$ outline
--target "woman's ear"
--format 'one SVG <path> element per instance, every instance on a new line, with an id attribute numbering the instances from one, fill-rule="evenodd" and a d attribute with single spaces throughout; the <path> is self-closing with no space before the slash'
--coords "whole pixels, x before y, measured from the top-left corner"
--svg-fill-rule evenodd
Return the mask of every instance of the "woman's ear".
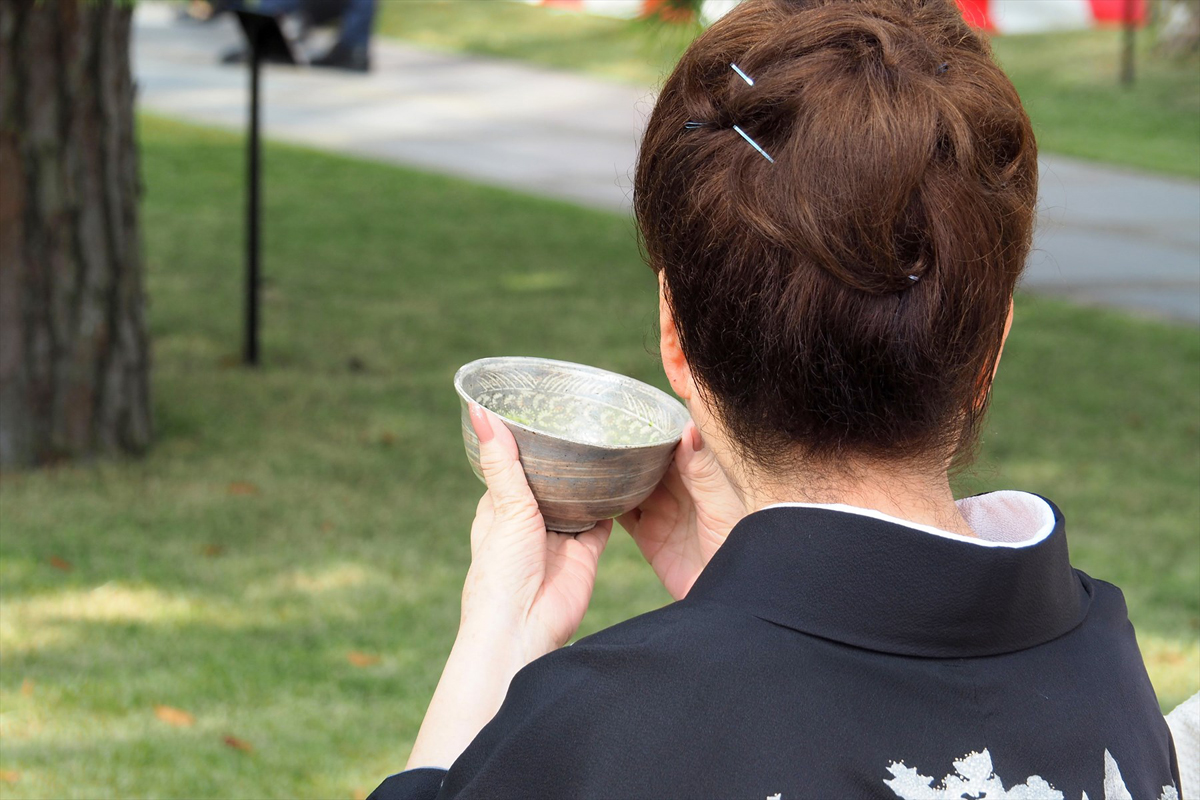
<path id="1" fill-rule="evenodd" d="M 1014 302 L 1011 298 L 1001 344 L 998 352 L 991 376 L 993 381 L 999 366 L 1000 360 L 1003 353 L 1004 346 L 1010 333 L 1013 322 L 1014 310 Z"/>
<path id="2" fill-rule="evenodd" d="M 691 399 L 694 388 L 688 364 L 682 350 L 667 295 L 664 274 L 661 270 L 658 274 L 659 282 L 660 354 L 664 370 L 674 392 L 686 402 Z"/>
<path id="3" fill-rule="evenodd" d="M 980 383 L 976 400 L 976 409 L 981 408 L 986 402 L 999 367 L 1000 360 L 1003 353 L 1004 347 L 1012 327 L 1014 312 L 1014 302 L 1010 298 L 1010 303 L 1000 346 L 990 374 L 980 375 Z"/>

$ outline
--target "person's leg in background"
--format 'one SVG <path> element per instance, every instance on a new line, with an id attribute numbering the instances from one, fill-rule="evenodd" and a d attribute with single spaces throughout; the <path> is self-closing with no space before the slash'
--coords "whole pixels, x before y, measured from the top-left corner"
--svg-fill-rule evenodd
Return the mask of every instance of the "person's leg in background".
<path id="1" fill-rule="evenodd" d="M 376 0 L 348 0 L 342 15 L 338 41 L 327 53 L 311 62 L 313 66 L 330 67 L 366 72 L 370 70 L 369 44 L 376 7 Z"/>

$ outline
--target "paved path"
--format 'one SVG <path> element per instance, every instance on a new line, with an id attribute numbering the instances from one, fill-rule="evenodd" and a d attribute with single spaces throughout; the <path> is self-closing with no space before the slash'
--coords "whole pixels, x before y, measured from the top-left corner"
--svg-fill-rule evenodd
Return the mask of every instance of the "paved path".
<path id="1" fill-rule="evenodd" d="M 505 61 L 432 52 L 377 39 L 373 47 L 374 71 L 368 75 L 269 66 L 263 79 L 264 129 L 268 137 L 457 175 L 627 213 L 637 138 L 654 99 L 652 91 Z M 1043 160 L 1039 233 L 1024 284 L 1029 289 L 1200 324 L 1200 182 L 1156 177 L 1049 156 Z M 136 8 L 135 65 L 141 107 L 168 116 L 239 130 L 245 128 L 246 82 L 245 67 L 218 66 L 216 54 L 240 40 L 231 19 L 205 25 L 175 23 L 171 6 L 143 1 Z"/>

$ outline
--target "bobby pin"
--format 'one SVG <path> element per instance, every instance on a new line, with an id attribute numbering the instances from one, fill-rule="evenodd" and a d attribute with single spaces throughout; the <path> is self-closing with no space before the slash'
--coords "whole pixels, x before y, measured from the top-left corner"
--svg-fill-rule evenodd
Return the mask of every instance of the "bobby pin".
<path id="1" fill-rule="evenodd" d="M 757 151 L 771 163 L 774 163 L 774 159 L 753 139 L 741 129 L 738 125 L 734 125 L 733 129 L 749 143 Z M 735 72 L 739 76 L 750 86 L 754 86 L 754 80 L 735 64 L 731 62 L 730 66 Z"/>
<path id="2" fill-rule="evenodd" d="M 733 129 L 753 147 L 765 158 L 770 162 L 774 164 L 774 159 L 753 139 L 747 134 L 737 125 L 733 125 Z"/>
<path id="3" fill-rule="evenodd" d="M 742 129 L 737 124 L 731 127 L 747 142 L 770 163 L 774 163 L 774 159 L 752 138 Z M 734 63 L 730 62 L 730 66 L 735 72 L 739 76 L 750 86 L 754 86 L 754 80 L 749 76 Z M 687 121 L 683 127 L 687 130 L 695 130 L 706 126 L 708 123 L 696 121 Z"/>

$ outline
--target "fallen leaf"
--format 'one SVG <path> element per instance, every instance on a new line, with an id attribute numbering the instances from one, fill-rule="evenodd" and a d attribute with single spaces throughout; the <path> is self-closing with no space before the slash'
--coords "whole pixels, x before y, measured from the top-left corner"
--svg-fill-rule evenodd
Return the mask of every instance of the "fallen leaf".
<path id="1" fill-rule="evenodd" d="M 73 570 L 73 565 L 68 561 L 57 556 L 51 556 L 49 559 L 49 564 L 55 568 L 65 572 Z"/>
<path id="2" fill-rule="evenodd" d="M 216 557 L 222 555 L 225 550 L 224 546 L 216 544 L 208 544 L 201 549 L 201 553 L 205 556 L 210 557 Z"/>
<path id="3" fill-rule="evenodd" d="M 237 496 L 247 496 L 259 494 L 259 488 L 253 483 L 241 481 L 230 482 L 228 489 L 229 494 Z"/>
<path id="4" fill-rule="evenodd" d="M 188 727 L 194 725 L 195 719 L 193 715 L 185 711 L 168 706 L 162 705 L 155 705 L 155 714 L 162 721 L 174 726 L 181 727 Z"/>
<path id="5" fill-rule="evenodd" d="M 326 520 L 321 523 L 321 531 L 325 533 L 331 532 L 334 528 L 333 522 Z"/>
<path id="6" fill-rule="evenodd" d="M 249 753 L 253 752 L 254 749 L 252 745 L 246 741 L 231 735 L 227 735 L 223 737 L 223 742 L 229 747 Z"/>
<path id="7" fill-rule="evenodd" d="M 0 781 L 11 784 L 19 782 L 20 777 L 20 772 L 9 770 L 0 770 Z"/>
<path id="8" fill-rule="evenodd" d="M 353 665 L 357 667 L 364 668 L 380 663 L 381 659 L 379 656 L 358 651 L 350 651 L 347 655 L 347 660 Z"/>
<path id="9" fill-rule="evenodd" d="M 218 362 L 218 366 L 223 369 L 229 369 L 238 367 L 242 365 L 243 361 L 242 357 L 237 355 L 230 354 L 221 357 Z"/>
<path id="10" fill-rule="evenodd" d="M 391 446 L 396 443 L 397 437 L 395 433 L 391 431 L 385 431 L 380 435 L 379 440 L 380 443 L 385 446 Z"/>
<path id="11" fill-rule="evenodd" d="M 1151 660 L 1160 664 L 1174 665 L 1182 663 L 1186 660 L 1183 653 L 1177 650 L 1166 650 L 1155 653 L 1151 656 Z"/>
<path id="12" fill-rule="evenodd" d="M 33 695 L 34 691 L 34 681 L 29 678 L 25 678 L 22 683 L 20 691 L 22 695 L 28 697 Z"/>
<path id="13" fill-rule="evenodd" d="M 357 789 L 353 791 L 352 796 L 353 800 L 367 800 L 369 795 L 367 791 L 362 789 Z"/>

